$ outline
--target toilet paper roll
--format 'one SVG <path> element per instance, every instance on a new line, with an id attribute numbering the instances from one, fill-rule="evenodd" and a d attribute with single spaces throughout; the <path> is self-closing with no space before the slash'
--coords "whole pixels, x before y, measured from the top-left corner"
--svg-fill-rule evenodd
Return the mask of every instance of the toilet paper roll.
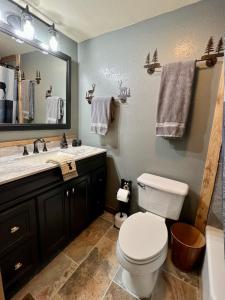
<path id="1" fill-rule="evenodd" d="M 117 193 L 117 200 L 124 202 L 128 202 L 129 198 L 129 192 L 130 194 L 129 190 L 127 190 L 120 188 Z"/>

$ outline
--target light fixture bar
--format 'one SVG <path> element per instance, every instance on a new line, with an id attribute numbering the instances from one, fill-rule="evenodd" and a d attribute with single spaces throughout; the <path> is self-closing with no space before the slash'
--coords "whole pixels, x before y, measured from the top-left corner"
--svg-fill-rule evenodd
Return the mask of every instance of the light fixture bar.
<path id="1" fill-rule="evenodd" d="M 29 6 L 32 10 L 31 9 L 31 14 L 32 14 L 41 21 L 45 23 L 50 26 L 52 23 L 57 24 L 58 24 L 58 21 L 53 19 L 43 12 L 32 3 L 30 1 L 24 0 L 12 0 L 12 2 L 14 2 L 16 4 L 23 10 L 22 4 L 23 2 L 26 6 L 29 5 Z M 36 15 L 33 11 L 37 12 L 40 15 Z M 42 17 L 38 16 L 41 15 Z"/>

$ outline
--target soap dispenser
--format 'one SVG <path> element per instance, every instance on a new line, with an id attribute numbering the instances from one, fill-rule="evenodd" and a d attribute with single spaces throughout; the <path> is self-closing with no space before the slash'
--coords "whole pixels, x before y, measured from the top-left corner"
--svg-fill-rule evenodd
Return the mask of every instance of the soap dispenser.
<path id="1" fill-rule="evenodd" d="M 66 139 L 66 135 L 64 132 L 62 139 L 60 143 L 60 147 L 61 149 L 68 148 L 68 144 Z"/>

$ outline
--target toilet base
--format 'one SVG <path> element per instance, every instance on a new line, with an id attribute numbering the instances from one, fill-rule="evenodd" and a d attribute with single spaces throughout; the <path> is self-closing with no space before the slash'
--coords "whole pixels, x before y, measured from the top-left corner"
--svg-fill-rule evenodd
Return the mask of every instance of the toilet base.
<path id="1" fill-rule="evenodd" d="M 133 274 L 122 268 L 122 281 L 127 290 L 134 294 L 140 298 L 149 298 L 151 295 L 156 283 L 158 277 L 159 271 L 160 270 L 157 270 L 153 272 L 143 276 Z"/>

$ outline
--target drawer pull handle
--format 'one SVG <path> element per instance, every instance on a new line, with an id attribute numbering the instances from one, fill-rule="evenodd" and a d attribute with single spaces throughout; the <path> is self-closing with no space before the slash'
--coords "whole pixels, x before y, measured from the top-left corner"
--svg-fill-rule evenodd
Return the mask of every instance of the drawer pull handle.
<path id="1" fill-rule="evenodd" d="M 11 233 L 12 234 L 13 234 L 19 230 L 21 228 L 17 226 L 13 226 L 15 227 L 12 227 L 10 231 Z"/>
<path id="2" fill-rule="evenodd" d="M 67 189 L 66 194 L 66 196 L 69 197 L 69 191 Z"/>
<path id="3" fill-rule="evenodd" d="M 72 194 L 76 193 L 75 192 L 75 188 L 72 188 Z"/>
<path id="4" fill-rule="evenodd" d="M 18 262 L 14 267 L 14 269 L 15 271 L 21 268 L 23 265 L 21 262 Z"/>

